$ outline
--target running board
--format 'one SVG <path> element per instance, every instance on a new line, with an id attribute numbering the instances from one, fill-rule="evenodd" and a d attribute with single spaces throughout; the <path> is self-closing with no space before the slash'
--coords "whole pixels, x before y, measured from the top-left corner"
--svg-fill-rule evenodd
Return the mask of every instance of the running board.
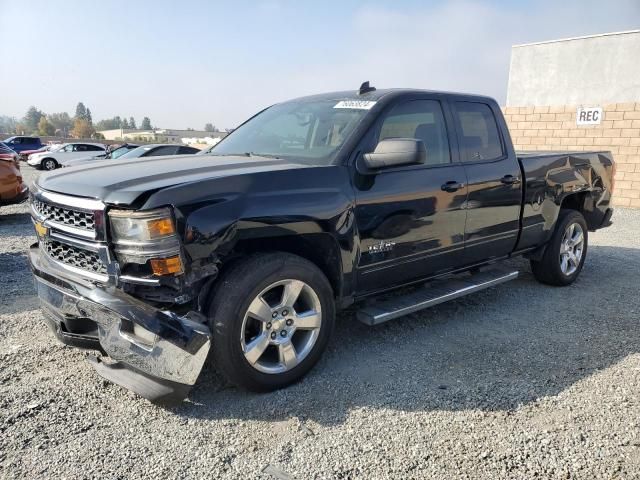
<path id="1" fill-rule="evenodd" d="M 444 302 L 462 297 L 500 284 L 518 278 L 518 271 L 509 271 L 497 269 L 483 271 L 464 277 L 451 277 L 447 279 L 437 280 L 428 283 L 423 287 L 406 295 L 376 302 L 365 306 L 357 312 L 357 319 L 367 325 L 377 325 L 393 319 L 425 309 Z"/>

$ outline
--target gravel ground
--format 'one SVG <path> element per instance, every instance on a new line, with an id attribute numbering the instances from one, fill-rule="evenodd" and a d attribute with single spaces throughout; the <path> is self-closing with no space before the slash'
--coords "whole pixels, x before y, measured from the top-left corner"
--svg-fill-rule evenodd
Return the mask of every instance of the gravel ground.
<path id="1" fill-rule="evenodd" d="M 224 384 L 211 368 L 206 369 L 187 402 L 175 409 L 161 409 L 100 378 L 84 359 L 86 353 L 59 345 L 45 327 L 34 294 L 24 249 L 35 240 L 25 205 L 0 209 L 0 478 L 362 478 L 640 478 L 640 211 L 617 209 L 613 227 L 592 234 L 588 258 L 580 279 L 571 287 L 554 288 L 536 284 L 524 259 L 510 262 L 523 272 L 518 280 L 372 329 L 353 321 L 353 312 L 343 313 L 327 353 L 308 377 L 295 386 L 270 394 L 249 394 Z M 24 166 L 25 175 L 32 178 L 34 171 Z"/>

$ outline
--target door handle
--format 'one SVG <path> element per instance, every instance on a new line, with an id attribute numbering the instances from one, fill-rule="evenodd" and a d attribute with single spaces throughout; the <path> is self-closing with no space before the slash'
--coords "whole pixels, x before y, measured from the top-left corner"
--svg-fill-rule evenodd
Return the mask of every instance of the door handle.
<path id="1" fill-rule="evenodd" d="M 505 184 L 506 185 L 512 185 L 519 184 L 520 182 L 520 178 L 516 176 L 510 175 L 505 175 L 505 176 L 501 178 L 501 183 Z"/>
<path id="2" fill-rule="evenodd" d="M 460 183 L 456 181 L 449 181 L 445 183 L 441 186 L 441 190 L 448 192 L 456 192 L 456 191 L 465 187 L 465 183 Z"/>

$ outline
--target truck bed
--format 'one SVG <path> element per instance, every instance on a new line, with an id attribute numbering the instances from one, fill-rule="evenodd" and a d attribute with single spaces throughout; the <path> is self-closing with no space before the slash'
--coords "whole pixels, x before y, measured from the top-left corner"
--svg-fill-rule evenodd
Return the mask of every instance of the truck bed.
<path id="1" fill-rule="evenodd" d="M 608 221 L 610 202 L 613 185 L 614 163 L 612 155 L 609 151 L 516 151 L 524 181 L 522 216 L 522 233 L 518 246 L 518 250 L 545 243 L 550 236 L 559 211 L 558 206 L 563 204 L 565 198 L 578 192 L 584 192 L 579 200 L 584 202 L 584 214 L 590 230 L 599 228 Z"/>
<path id="2" fill-rule="evenodd" d="M 524 150 L 520 151 L 516 151 L 517 157 L 525 159 L 531 157 L 541 156 L 545 157 L 550 156 L 579 156 L 585 154 L 605 154 L 611 156 L 611 152 L 602 150 L 584 151 L 531 151 Z"/>

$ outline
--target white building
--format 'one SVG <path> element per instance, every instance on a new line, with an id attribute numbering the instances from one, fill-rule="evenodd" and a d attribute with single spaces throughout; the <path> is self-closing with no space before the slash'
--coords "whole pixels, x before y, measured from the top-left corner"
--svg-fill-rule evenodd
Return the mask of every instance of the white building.
<path id="1" fill-rule="evenodd" d="M 104 136 L 105 140 L 120 140 L 133 141 L 178 143 L 201 144 L 214 144 L 225 136 L 227 132 L 212 132 L 196 130 L 166 129 L 141 130 L 135 129 L 113 129 L 111 130 L 104 130 L 97 132 Z"/>

